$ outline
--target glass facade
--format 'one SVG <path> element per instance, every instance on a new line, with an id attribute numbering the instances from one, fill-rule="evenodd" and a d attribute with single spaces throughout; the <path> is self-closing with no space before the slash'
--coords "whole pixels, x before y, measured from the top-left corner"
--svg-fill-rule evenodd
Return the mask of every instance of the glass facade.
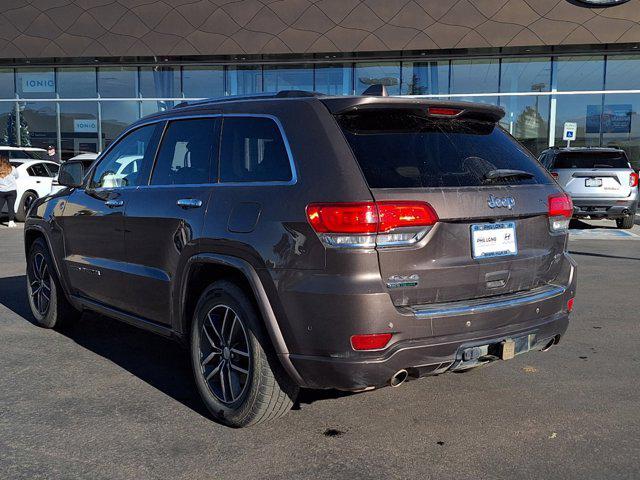
<path id="1" fill-rule="evenodd" d="M 64 159 L 81 152 L 102 150 L 130 123 L 148 114 L 169 109 L 184 100 L 279 91 L 287 89 L 310 90 L 332 95 L 350 95 L 363 93 L 371 84 L 384 84 L 390 95 L 414 95 L 445 99 L 483 102 L 502 106 L 506 113 L 501 125 L 536 154 L 551 145 L 564 145 L 562 135 L 564 122 L 577 122 L 578 130 L 574 146 L 619 146 L 626 149 L 636 167 L 640 167 L 640 128 L 639 122 L 640 94 L 636 80 L 640 74 L 640 55 L 621 54 L 607 55 L 587 55 L 437 59 L 424 58 L 401 61 L 366 61 L 335 63 L 283 63 L 228 65 L 155 65 L 40 67 L 0 68 L 0 142 L 16 145 L 44 147 L 49 144 L 58 145 Z"/>

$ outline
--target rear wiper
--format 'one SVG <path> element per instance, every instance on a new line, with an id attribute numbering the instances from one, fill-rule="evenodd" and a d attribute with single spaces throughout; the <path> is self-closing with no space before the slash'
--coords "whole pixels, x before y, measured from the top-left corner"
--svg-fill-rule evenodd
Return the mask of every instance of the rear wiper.
<path id="1" fill-rule="evenodd" d="M 506 178 L 531 178 L 535 176 L 533 173 L 522 170 L 512 169 L 495 169 L 491 170 L 484 175 L 484 180 L 492 180 Z"/>

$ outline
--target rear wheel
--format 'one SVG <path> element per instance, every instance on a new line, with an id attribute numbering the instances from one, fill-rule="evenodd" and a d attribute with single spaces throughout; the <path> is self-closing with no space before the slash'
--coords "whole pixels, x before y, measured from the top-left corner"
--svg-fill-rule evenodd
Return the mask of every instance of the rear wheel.
<path id="1" fill-rule="evenodd" d="M 633 228 L 634 225 L 635 215 L 631 215 L 629 216 L 617 219 L 616 218 L 616 222 L 617 228 L 622 229 L 629 229 Z"/>
<path id="2" fill-rule="evenodd" d="M 47 245 L 42 238 L 35 240 L 29 251 L 27 267 L 27 288 L 30 307 L 33 315 L 40 326 L 47 328 L 58 327 L 62 324 L 77 319 L 81 314 L 69 303 L 61 287 Z"/>
<path id="3" fill-rule="evenodd" d="M 282 373 L 277 360 L 270 352 L 270 346 L 261 326 L 259 317 L 251 301 L 236 284 L 226 281 L 218 281 L 207 288 L 200 298 L 191 327 L 191 356 L 196 384 L 205 404 L 213 416 L 222 423 L 234 427 L 244 427 L 280 417 L 290 410 L 298 388 Z"/>
<path id="4" fill-rule="evenodd" d="M 35 201 L 38 197 L 37 193 L 30 191 L 24 193 L 16 210 L 16 221 L 24 222 L 31 207 Z"/>

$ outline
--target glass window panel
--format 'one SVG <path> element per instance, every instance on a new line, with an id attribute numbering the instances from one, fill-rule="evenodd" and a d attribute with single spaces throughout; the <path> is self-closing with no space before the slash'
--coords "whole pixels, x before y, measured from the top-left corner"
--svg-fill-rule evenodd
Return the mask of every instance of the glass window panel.
<path id="1" fill-rule="evenodd" d="M 330 95 L 353 95 L 353 71 L 352 64 L 321 64 L 315 66 L 315 80 L 314 91 Z"/>
<path id="2" fill-rule="evenodd" d="M 146 184 L 150 168 L 157 145 L 156 137 L 162 128 L 158 123 L 141 127 L 129 133 L 122 139 L 101 159 L 94 172 L 91 182 L 92 188 L 116 188 Z"/>
<path id="3" fill-rule="evenodd" d="M 557 89 L 560 91 L 573 91 L 602 90 L 604 77 L 604 56 L 571 56 L 569 57 L 558 57 L 555 62 L 555 72 Z"/>
<path id="4" fill-rule="evenodd" d="M 26 68 L 22 69 L 16 69 L 16 85 L 19 96 L 23 98 L 55 98 L 56 94 L 56 90 L 55 73 L 53 68 Z"/>
<path id="5" fill-rule="evenodd" d="M 45 148 L 49 145 L 57 145 L 57 123 L 56 106 L 55 102 L 19 102 L 20 109 L 22 146 L 29 146 Z"/>
<path id="6" fill-rule="evenodd" d="M 288 181 L 292 179 L 292 174 L 288 156 L 281 134 L 276 124 L 273 120 L 265 118 L 236 118 L 224 118 L 220 159 L 220 181 L 225 182 L 253 182 Z"/>
<path id="7" fill-rule="evenodd" d="M 170 122 L 163 137 L 162 143 L 156 161 L 151 181 L 151 185 L 203 184 L 208 183 L 211 177 L 212 165 L 216 166 L 215 178 L 217 175 L 217 164 L 218 138 L 216 134 L 218 119 L 212 118 L 181 120 Z"/>
<path id="8" fill-rule="evenodd" d="M 139 119 L 139 105 L 137 101 L 106 101 L 101 103 L 101 115 L 103 143 L 103 148 L 105 148 L 130 124 Z"/>
<path id="9" fill-rule="evenodd" d="M 549 116 L 550 96 L 502 96 L 500 99 L 500 105 L 505 109 L 506 114 L 500 122 L 503 128 L 504 128 L 537 156 L 541 152 L 548 147 L 548 133 L 549 127 L 548 122 Z"/>
<path id="10" fill-rule="evenodd" d="M 94 98 L 97 96 L 96 79 L 96 72 L 95 68 L 60 68 L 57 73 L 58 85 L 58 92 L 60 97 L 65 98 Z"/>
<path id="11" fill-rule="evenodd" d="M 169 110 L 175 106 L 176 102 L 172 101 L 161 100 L 157 101 L 142 101 L 141 104 L 142 111 L 140 116 L 144 117 L 148 115 Z"/>
<path id="12" fill-rule="evenodd" d="M 562 139 L 565 122 L 576 122 L 578 127 L 575 140 L 571 142 L 571 146 L 599 146 L 600 142 L 600 118 L 602 94 L 585 95 L 559 95 L 557 98 L 556 115 L 555 136 L 555 146 L 565 146 L 567 142 Z"/>
<path id="13" fill-rule="evenodd" d="M 181 93 L 180 76 L 180 71 L 179 67 L 165 66 L 158 66 L 154 67 L 140 67 L 140 92 L 143 97 L 152 98 L 179 98 Z"/>
<path id="14" fill-rule="evenodd" d="M 636 170 L 640 170 L 640 95 L 634 94 L 606 94 L 604 102 L 604 113 L 602 123 L 603 139 L 602 146 L 615 146 L 623 148 L 625 150 L 630 161 Z"/>
<path id="15" fill-rule="evenodd" d="M 221 97 L 225 95 L 224 86 L 224 68 L 221 66 L 217 67 L 183 67 L 183 93 L 186 98 L 210 98 Z"/>
<path id="16" fill-rule="evenodd" d="M 550 91 L 551 85 L 551 59 L 547 57 L 542 58 L 507 58 L 502 60 L 500 90 L 502 92 L 507 92 Z"/>
<path id="17" fill-rule="evenodd" d="M 640 56 L 629 56 L 615 55 L 615 56 L 607 56 L 605 90 L 638 89 L 638 78 L 640 78 Z"/>
<path id="18" fill-rule="evenodd" d="M 498 92 L 499 70 L 499 59 L 473 59 L 471 60 L 455 60 L 451 62 L 451 93 L 491 93 Z"/>
<path id="19" fill-rule="evenodd" d="M 449 94 L 449 61 L 432 61 L 430 62 L 403 62 L 402 67 L 402 83 L 401 94 L 406 95 Z"/>
<path id="20" fill-rule="evenodd" d="M 14 79 L 14 73 L 13 69 L 8 69 L 4 68 L 0 70 L 0 98 L 6 99 L 15 97 Z"/>
<path id="21" fill-rule="evenodd" d="M 265 66 L 263 71 L 264 79 L 264 92 L 276 92 L 284 90 L 300 90 L 313 91 L 313 65 L 281 65 L 279 66 Z"/>
<path id="22" fill-rule="evenodd" d="M 15 108 L 15 102 L 0 102 L 0 142 L 5 145 L 16 145 L 16 141 L 18 130 Z"/>
<path id="23" fill-rule="evenodd" d="M 61 141 L 61 150 L 60 155 L 63 161 L 81 153 L 96 153 L 99 151 L 97 102 L 60 102 L 60 119 Z"/>
<path id="24" fill-rule="evenodd" d="M 461 97 L 451 97 L 450 100 L 456 102 L 460 101 L 481 103 L 493 105 L 498 105 L 499 101 L 499 96 L 463 96 Z"/>
<path id="25" fill-rule="evenodd" d="M 229 67 L 226 72 L 227 78 L 227 93 L 230 95 L 243 95 L 263 92 L 262 91 L 262 68 L 259 66 L 239 66 L 235 67 Z"/>
<path id="26" fill-rule="evenodd" d="M 400 62 L 387 62 L 385 63 L 358 63 L 355 67 L 355 94 L 361 94 L 372 85 L 381 84 L 385 86 L 389 95 L 398 95 L 400 92 Z"/>
<path id="27" fill-rule="evenodd" d="M 133 67 L 102 67 L 98 69 L 98 90 L 101 97 L 110 98 L 125 98 L 138 96 L 137 77 L 137 68 Z"/>

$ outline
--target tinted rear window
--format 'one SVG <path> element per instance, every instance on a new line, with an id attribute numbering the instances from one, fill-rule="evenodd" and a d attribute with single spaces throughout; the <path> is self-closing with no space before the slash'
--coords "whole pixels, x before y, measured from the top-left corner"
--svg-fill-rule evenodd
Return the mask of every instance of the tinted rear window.
<path id="1" fill-rule="evenodd" d="M 568 168 L 583 168 L 587 169 L 600 168 L 612 168 L 629 169 L 629 164 L 627 159 L 623 152 L 562 152 L 558 154 L 554 162 L 553 168 L 559 169 Z"/>
<path id="2" fill-rule="evenodd" d="M 337 116 L 338 121 L 371 188 L 455 187 L 476 186 L 499 183 L 514 184 L 535 184 L 550 183 L 550 179 L 536 160 L 520 145 L 494 123 L 468 120 L 435 120 L 418 111 L 372 111 Z M 519 170 L 530 173 L 530 177 L 523 176 L 489 180 L 485 177 L 488 172 L 501 169 Z"/>

